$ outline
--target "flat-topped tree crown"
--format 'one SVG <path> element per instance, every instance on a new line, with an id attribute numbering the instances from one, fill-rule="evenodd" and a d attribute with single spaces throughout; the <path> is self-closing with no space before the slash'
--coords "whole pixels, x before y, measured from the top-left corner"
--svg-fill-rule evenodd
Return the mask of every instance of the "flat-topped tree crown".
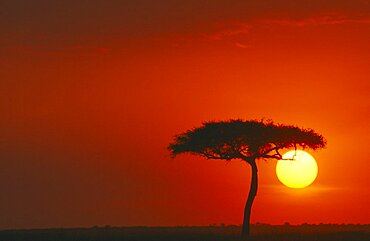
<path id="1" fill-rule="evenodd" d="M 282 157 L 278 150 L 285 148 L 295 148 L 299 147 L 313 149 L 313 150 L 325 147 L 326 142 L 323 136 L 310 129 L 305 129 L 290 125 L 276 124 L 271 121 L 258 121 L 252 120 L 248 121 L 240 120 L 228 120 L 230 121 L 206 122 L 200 127 L 189 130 L 179 135 L 175 136 L 174 142 L 170 144 L 168 148 L 173 156 L 183 153 L 189 153 L 201 155 L 211 159 L 221 159 L 228 160 L 240 158 L 246 160 L 260 158 L 268 158 L 281 159 Z"/>

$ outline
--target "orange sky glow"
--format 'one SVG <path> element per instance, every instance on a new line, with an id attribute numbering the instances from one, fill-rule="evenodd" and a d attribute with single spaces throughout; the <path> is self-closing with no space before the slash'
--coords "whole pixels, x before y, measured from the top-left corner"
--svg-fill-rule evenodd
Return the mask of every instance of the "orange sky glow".
<path id="1" fill-rule="evenodd" d="M 183 225 L 240 224 L 250 181 L 250 167 L 240 161 L 223 162 L 184 154 L 172 160 L 166 148 L 175 135 L 209 120 L 226 120 L 232 118 L 253 119 L 270 118 L 277 122 L 313 128 L 327 138 L 327 149 L 311 152 L 320 167 L 318 177 L 310 187 L 298 190 L 285 187 L 278 180 L 275 173 L 276 161 L 259 161 L 259 190 L 253 206 L 251 221 L 274 224 L 291 223 L 370 223 L 370 181 L 369 177 L 370 159 L 370 97 L 370 2 L 363 1 L 299 1 L 230 1 L 161 1 L 77 1 L 54 3 L 35 1 L 5 1 L 0 19 L 0 98 L 0 188 L 3 194 L 0 198 L 0 228 L 70 227 L 102 225 L 133 226 L 139 225 L 166 226 Z"/>

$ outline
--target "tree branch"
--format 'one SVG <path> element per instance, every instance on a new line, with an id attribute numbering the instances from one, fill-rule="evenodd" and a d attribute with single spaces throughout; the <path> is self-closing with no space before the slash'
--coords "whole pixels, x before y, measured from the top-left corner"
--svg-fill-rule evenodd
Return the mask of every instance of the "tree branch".
<path id="1" fill-rule="evenodd" d="M 280 154 L 279 149 L 275 149 L 276 155 L 278 155 L 280 159 L 282 159 L 282 155 Z"/>
<path id="2" fill-rule="evenodd" d="M 278 155 L 280 155 L 281 156 L 279 152 L 277 151 L 283 147 L 281 147 L 279 146 L 274 143 L 273 142 L 274 146 L 274 147 L 269 149 L 261 154 L 262 155 L 266 155 L 272 151 L 276 151 Z"/>
<path id="3" fill-rule="evenodd" d="M 220 156 L 213 155 L 208 153 L 202 152 L 201 154 L 207 158 L 208 159 L 215 159 L 220 160 L 224 160 L 227 159 Z"/>
<path id="4" fill-rule="evenodd" d="M 272 159 L 270 158 L 278 160 L 282 159 L 281 156 L 282 155 L 273 154 L 275 155 L 270 155 L 264 154 L 266 155 L 261 155 L 260 157 L 264 158 L 268 158 Z"/>

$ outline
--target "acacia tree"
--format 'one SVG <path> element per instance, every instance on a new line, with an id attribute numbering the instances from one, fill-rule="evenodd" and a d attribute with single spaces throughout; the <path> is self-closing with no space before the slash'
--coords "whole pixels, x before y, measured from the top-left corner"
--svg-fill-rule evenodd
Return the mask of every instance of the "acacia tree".
<path id="1" fill-rule="evenodd" d="M 200 127 L 191 129 L 181 134 L 175 136 L 174 141 L 167 147 L 174 158 L 177 154 L 188 153 L 204 156 L 209 159 L 225 160 L 229 161 L 235 159 L 243 160 L 251 166 L 252 174 L 249 192 L 244 211 L 244 216 L 242 230 L 242 238 L 248 239 L 250 231 L 250 217 L 252 204 L 257 193 L 258 181 L 256 160 L 261 159 L 274 159 L 281 160 L 282 156 L 279 151 L 283 149 L 298 148 L 306 148 L 315 150 L 326 146 L 326 141 L 323 136 L 310 129 L 305 129 L 290 125 L 276 124 L 271 121 L 258 121 L 252 120 L 248 121 L 238 120 L 228 120 L 230 121 L 210 122 L 206 122 Z"/>

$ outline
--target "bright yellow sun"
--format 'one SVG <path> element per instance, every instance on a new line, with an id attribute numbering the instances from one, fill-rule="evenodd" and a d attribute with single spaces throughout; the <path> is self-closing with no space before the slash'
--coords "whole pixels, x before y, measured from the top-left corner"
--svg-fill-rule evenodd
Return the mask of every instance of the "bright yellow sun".
<path id="1" fill-rule="evenodd" d="M 293 150 L 294 151 L 289 151 L 283 155 L 283 159 L 278 161 L 276 167 L 276 173 L 279 180 L 281 182 L 288 187 L 293 188 L 304 188 L 310 185 L 316 179 L 318 172 L 318 168 L 317 164 L 315 160 L 311 155 L 304 151 L 298 150 L 297 151 Z M 293 160 L 283 160 L 285 159 L 295 159 Z"/>

